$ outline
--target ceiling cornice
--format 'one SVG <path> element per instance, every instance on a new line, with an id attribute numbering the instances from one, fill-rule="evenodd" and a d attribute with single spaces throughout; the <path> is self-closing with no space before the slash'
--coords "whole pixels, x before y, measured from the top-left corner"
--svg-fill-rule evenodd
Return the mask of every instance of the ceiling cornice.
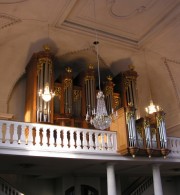
<path id="1" fill-rule="evenodd" d="M 110 41 L 118 44 L 119 45 L 120 43 L 122 47 L 123 46 L 128 47 L 128 48 L 137 50 L 139 48 L 138 43 L 138 42 L 132 39 L 130 39 L 126 37 L 120 36 L 100 30 L 97 30 L 98 36 L 102 39 L 107 40 L 105 41 Z M 61 27 L 57 27 L 57 28 L 61 28 L 68 31 L 72 31 L 85 34 L 87 35 L 94 36 L 95 30 L 93 28 L 85 26 L 75 23 L 68 21 L 64 21 Z"/>

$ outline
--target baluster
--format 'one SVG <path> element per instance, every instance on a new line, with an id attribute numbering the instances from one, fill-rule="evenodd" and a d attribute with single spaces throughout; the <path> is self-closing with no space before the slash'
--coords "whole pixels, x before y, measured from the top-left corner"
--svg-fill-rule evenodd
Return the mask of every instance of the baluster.
<path id="1" fill-rule="evenodd" d="M 14 124 L 14 131 L 13 140 L 13 144 L 18 144 L 18 125 L 16 124 Z"/>
<path id="2" fill-rule="evenodd" d="M 82 146 L 83 144 L 83 149 L 88 149 L 87 136 L 87 132 L 85 131 L 83 131 L 83 139 Z"/>
<path id="3" fill-rule="evenodd" d="M 55 141 L 54 136 L 54 129 L 53 128 L 49 128 L 49 134 L 47 131 L 47 133 L 49 137 L 49 139 L 48 138 L 47 141 L 48 144 L 50 145 L 47 146 L 52 147 L 54 144 L 55 143 L 54 139 Z M 48 143 L 48 139 L 49 141 L 49 143 Z"/>
<path id="4" fill-rule="evenodd" d="M 62 149 L 64 146 L 64 134 L 63 130 L 59 130 L 60 134 L 60 145 Z"/>
<path id="5" fill-rule="evenodd" d="M 33 144 L 33 126 L 29 126 L 27 127 L 29 131 L 28 141 L 29 139 L 28 143 L 27 141 L 28 146 L 32 146 Z"/>
<path id="6" fill-rule="evenodd" d="M 23 126 L 19 125 L 17 127 L 17 132 L 18 140 L 18 144 L 21 144 L 21 140 L 22 132 L 22 127 Z"/>
<path id="7" fill-rule="evenodd" d="M 66 149 L 68 148 L 68 133 L 67 129 L 63 129 L 63 148 Z"/>
<path id="8" fill-rule="evenodd" d="M 6 124 L 6 132 L 7 138 L 4 139 L 7 140 L 8 140 L 8 136 L 9 138 L 9 144 L 11 141 L 11 124 L 7 123 L 9 124 Z M 7 134 L 8 134 L 8 135 L 7 136 Z"/>
<path id="9" fill-rule="evenodd" d="M 93 137 L 93 134 L 90 129 L 89 134 L 89 148 L 90 150 L 94 150 L 94 145 L 92 135 Z"/>
<path id="10" fill-rule="evenodd" d="M 62 144 L 61 133 L 60 129 L 56 129 L 54 130 L 56 133 L 55 132 L 56 136 L 56 147 L 59 147 L 59 145 L 62 149 Z"/>
<path id="11" fill-rule="evenodd" d="M 82 149 L 81 146 L 80 132 L 79 130 L 76 130 L 76 149 L 78 150 Z"/>
<path id="12" fill-rule="evenodd" d="M 3 126 L 1 122 L 0 123 L 0 141 L 2 144 L 2 126 Z"/>
<path id="13" fill-rule="evenodd" d="M 50 133 L 52 134 L 51 146 L 58 147 L 56 146 L 60 146 L 59 145 L 60 140 L 59 142 L 60 138 L 59 131 L 56 129 L 52 129 L 54 128 L 50 129 Z"/>
<path id="14" fill-rule="evenodd" d="M 97 132 L 95 132 L 95 150 L 100 150 L 99 140 L 99 136 Z"/>
<path id="15" fill-rule="evenodd" d="M 43 148 L 48 146 L 48 133 L 49 129 L 43 128 L 42 127 L 41 136 L 42 136 L 41 140 L 41 144 L 43 147 Z"/>
<path id="16" fill-rule="evenodd" d="M 117 149 L 117 143 L 116 134 L 112 134 L 112 143 L 111 141 L 112 145 L 112 151 L 116 151 Z"/>
<path id="17" fill-rule="evenodd" d="M 175 147 L 173 147 L 175 152 L 178 152 L 178 144 L 179 146 L 178 142 L 179 143 L 178 139 L 174 138 L 173 137 L 174 142 L 173 146 Z"/>
<path id="18" fill-rule="evenodd" d="M 102 150 L 105 150 L 105 134 L 103 133 L 101 133 L 101 139 L 102 145 L 101 143 L 102 147 Z"/>
<path id="19" fill-rule="evenodd" d="M 70 135 L 70 139 L 69 144 L 70 144 L 70 148 L 73 149 L 75 148 L 75 142 L 74 135 L 74 131 L 72 129 L 69 131 Z"/>
<path id="20" fill-rule="evenodd" d="M 106 136 L 107 134 L 107 150 L 110 151 L 112 150 L 112 145 L 111 138 L 111 134 L 107 133 Z"/>
<path id="21" fill-rule="evenodd" d="M 26 140 L 25 134 L 25 130 L 26 126 L 25 125 L 21 125 L 20 132 L 20 136 L 18 142 L 19 140 L 18 144 L 19 142 L 21 143 L 24 142 L 22 143 L 26 143 L 25 139 Z"/>
<path id="22" fill-rule="evenodd" d="M 10 127 L 10 131 L 9 129 L 10 133 L 10 143 L 13 144 L 13 140 L 14 130 L 14 124 L 11 124 Z"/>
<path id="23" fill-rule="evenodd" d="M 28 145 L 29 131 L 29 127 L 27 126 L 23 126 L 24 135 L 25 141 L 25 145 Z"/>
<path id="24" fill-rule="evenodd" d="M 6 133 L 7 129 L 6 131 L 7 127 L 7 124 L 3 124 L 2 129 L 2 143 L 5 143 L 6 141 Z"/>
<path id="25" fill-rule="evenodd" d="M 36 137 L 35 135 L 36 141 L 36 145 L 37 147 L 40 146 L 40 132 L 41 128 L 40 127 L 36 127 Z"/>

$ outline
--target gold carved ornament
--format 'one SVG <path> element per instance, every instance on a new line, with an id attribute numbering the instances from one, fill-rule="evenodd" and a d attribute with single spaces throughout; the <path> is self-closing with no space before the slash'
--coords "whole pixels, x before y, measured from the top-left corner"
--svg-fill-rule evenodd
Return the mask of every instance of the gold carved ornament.
<path id="1" fill-rule="evenodd" d="M 158 129 L 160 125 L 164 120 L 164 115 L 160 114 L 159 114 L 156 116 L 157 124 Z"/>
<path id="2" fill-rule="evenodd" d="M 133 117 L 134 119 L 135 115 L 135 110 L 133 106 L 133 103 L 131 102 L 129 103 L 128 104 L 128 108 L 127 106 L 128 110 L 126 112 L 126 118 L 129 123 L 129 120 Z"/>
<path id="3" fill-rule="evenodd" d="M 72 79 L 67 78 L 65 79 L 64 80 L 64 90 L 66 90 L 68 88 L 72 87 Z"/>
<path id="4" fill-rule="evenodd" d="M 79 90 L 73 90 L 73 100 L 74 102 L 78 101 L 81 97 L 81 91 Z"/>
<path id="5" fill-rule="evenodd" d="M 37 68 L 37 74 L 39 74 L 39 73 L 43 68 L 43 64 L 47 63 L 47 61 L 50 67 L 50 74 L 52 74 L 52 60 L 50 58 L 44 57 L 45 58 L 40 58 L 38 59 Z"/>
<path id="6" fill-rule="evenodd" d="M 62 91 L 61 87 L 55 87 L 54 92 L 56 97 L 57 96 L 58 96 L 60 100 L 62 96 Z"/>
<path id="7" fill-rule="evenodd" d="M 105 95 L 108 96 L 113 94 L 113 86 L 106 86 L 105 89 Z"/>
<path id="8" fill-rule="evenodd" d="M 155 129 L 157 128 L 151 128 L 151 133 L 153 138 L 153 135 L 156 135 L 157 130 Z"/>
<path id="9" fill-rule="evenodd" d="M 144 127 L 145 129 L 150 127 L 150 123 L 149 120 L 144 120 Z"/>
<path id="10" fill-rule="evenodd" d="M 65 72 L 72 73 L 72 69 L 69 67 L 68 66 L 65 70 L 67 71 Z"/>
<path id="11" fill-rule="evenodd" d="M 126 114 L 126 118 L 128 123 L 130 119 L 135 116 L 135 115 L 134 111 L 128 111 Z"/>
<path id="12" fill-rule="evenodd" d="M 115 109 L 118 109 L 120 106 L 120 98 L 118 96 L 114 96 L 114 105 Z"/>
<path id="13" fill-rule="evenodd" d="M 141 126 L 137 126 L 136 128 L 137 132 L 140 136 L 142 139 L 143 137 L 143 127 Z"/>
<path id="14" fill-rule="evenodd" d="M 129 87 L 131 80 L 129 79 L 124 79 L 124 85 L 126 89 Z"/>
<path id="15" fill-rule="evenodd" d="M 94 75 L 90 76 L 92 75 L 87 75 L 84 80 L 86 82 L 90 80 L 95 80 L 95 79 Z"/>

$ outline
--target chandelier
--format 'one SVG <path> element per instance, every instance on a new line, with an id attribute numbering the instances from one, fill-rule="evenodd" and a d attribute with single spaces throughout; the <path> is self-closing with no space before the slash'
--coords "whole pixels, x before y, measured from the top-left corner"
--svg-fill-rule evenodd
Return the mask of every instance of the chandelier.
<path id="1" fill-rule="evenodd" d="M 150 105 L 145 108 L 145 110 L 147 113 L 148 114 L 152 114 L 159 111 L 160 109 L 161 108 L 157 105 L 154 105 L 153 101 L 151 99 L 150 101 Z"/>
<path id="2" fill-rule="evenodd" d="M 55 95 L 55 93 L 49 90 L 49 83 L 48 82 L 45 84 L 44 91 L 43 93 L 41 88 L 39 91 L 39 97 L 40 95 L 45 102 L 49 102 Z"/>
<path id="3" fill-rule="evenodd" d="M 86 120 L 87 122 L 90 118 L 90 122 L 96 129 L 100 129 L 103 130 L 109 128 L 112 121 L 112 117 L 108 115 L 105 103 L 104 95 L 102 91 L 101 92 L 100 79 L 99 61 L 98 50 L 98 46 L 99 42 L 97 41 L 94 42 L 94 43 L 96 47 L 97 61 L 98 72 L 99 90 L 97 94 L 97 104 L 96 109 L 93 110 L 92 113 L 89 113 L 87 109 Z"/>

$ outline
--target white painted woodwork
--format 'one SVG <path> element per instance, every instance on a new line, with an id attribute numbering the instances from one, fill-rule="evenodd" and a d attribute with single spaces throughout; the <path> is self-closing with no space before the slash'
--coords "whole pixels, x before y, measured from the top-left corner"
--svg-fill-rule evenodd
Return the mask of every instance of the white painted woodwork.
<path id="1" fill-rule="evenodd" d="M 83 130 L 78 128 L 67 127 L 34 123 L 29 123 L 10 121 L 6 121 L 0 120 L 0 125 L 5 127 L 0 129 L 0 147 L 9 147 L 13 150 L 13 147 L 18 147 L 22 149 L 28 148 L 28 145 L 30 150 L 43 150 L 54 151 L 58 150 L 63 151 L 73 151 L 91 153 L 95 153 L 99 152 L 106 153 L 117 153 L 116 132 L 108 131 L 105 132 L 100 130 L 84 129 Z M 32 131 L 33 127 L 36 130 L 35 143 L 33 143 L 33 138 Z M 25 128 L 29 128 L 29 135 L 27 141 L 25 135 Z M 10 140 L 10 127 L 13 128 L 13 133 Z M 49 142 L 48 144 L 47 130 L 51 131 L 50 132 Z M 54 131 L 56 131 L 57 135 L 55 138 Z M 42 131 L 42 140 L 40 135 Z M 80 137 L 83 132 L 83 138 Z M 56 144 L 54 143 L 56 139 Z"/>

